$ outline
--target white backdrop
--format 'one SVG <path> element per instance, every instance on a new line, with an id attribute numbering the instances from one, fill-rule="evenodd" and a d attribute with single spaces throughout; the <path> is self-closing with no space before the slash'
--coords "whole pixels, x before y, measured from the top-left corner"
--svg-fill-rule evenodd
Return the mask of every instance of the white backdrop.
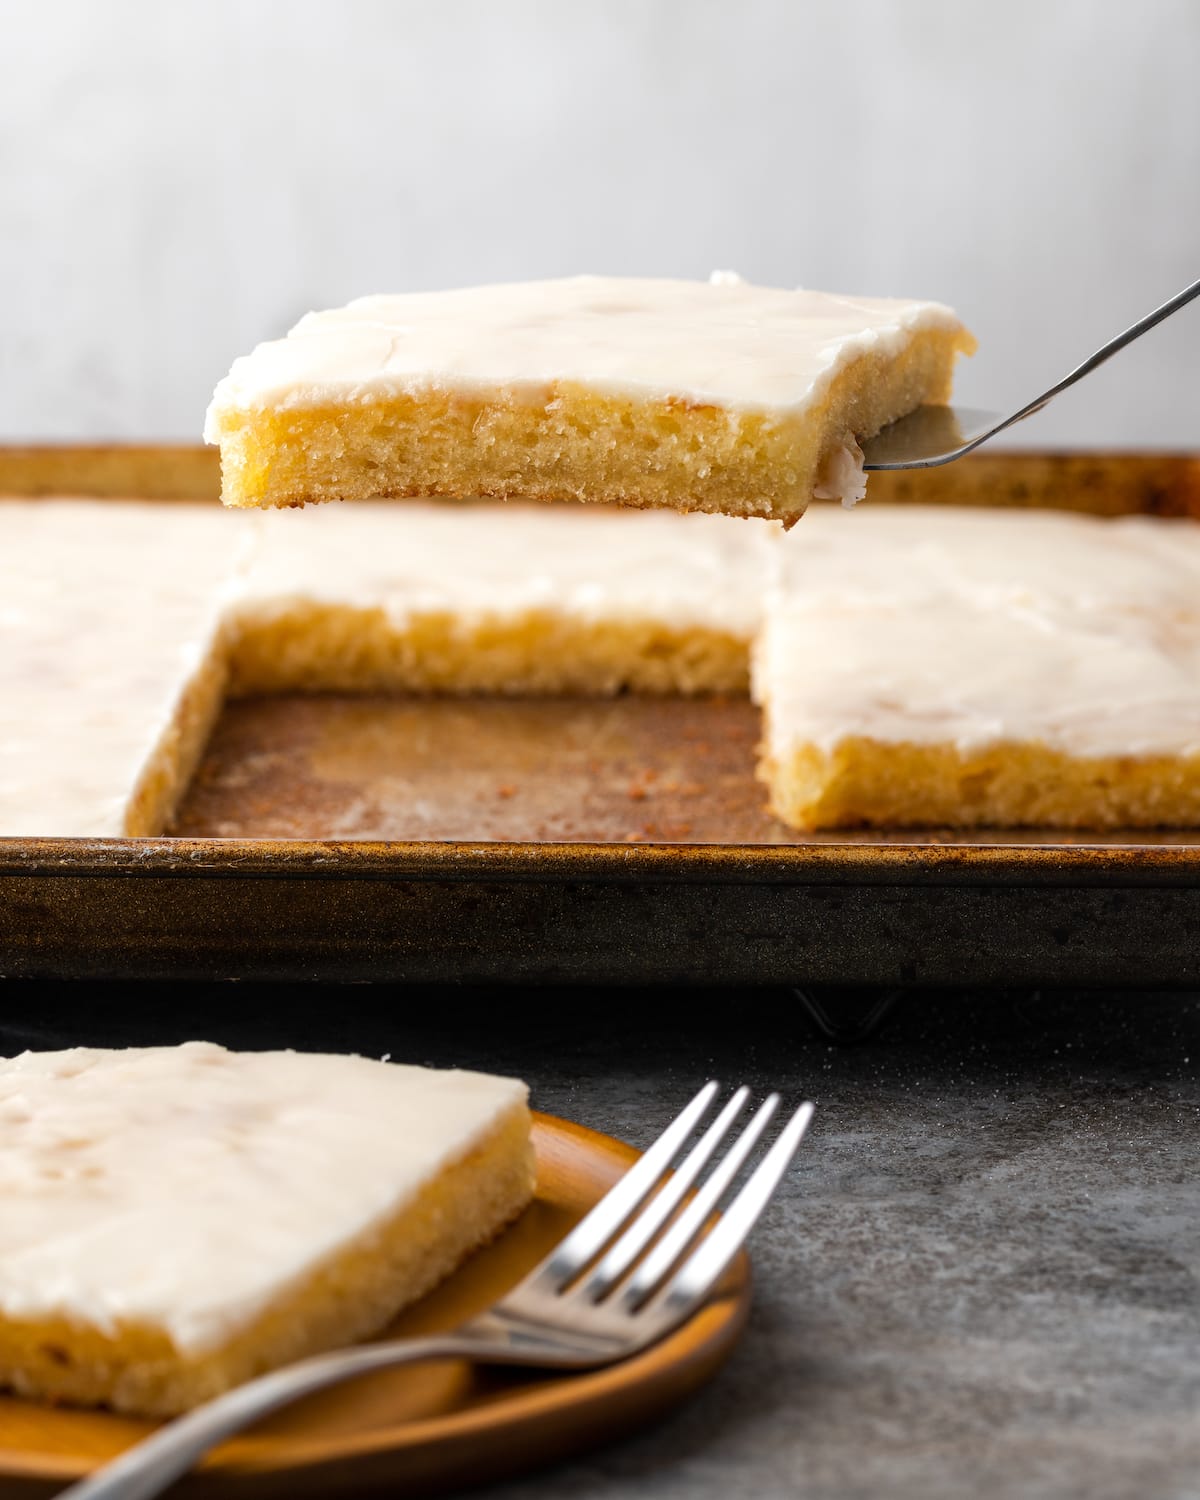
<path id="1" fill-rule="evenodd" d="M 983 405 L 1020 399 L 1057 376 L 1097 343 L 1200 274 L 1200 4 L 1184 0 L 836 0 L 806 4 L 772 0 L 102 0 L 0 0 L 0 438 L 196 437 L 211 387 L 236 353 L 285 329 L 301 312 L 362 293 L 584 271 L 700 276 L 727 266 L 754 280 L 868 293 L 933 296 L 954 303 L 981 338 L 981 352 L 959 380 L 960 395 Z M 1200 444 L 1200 306 L 1131 350 L 1024 431 L 1028 443 Z"/>

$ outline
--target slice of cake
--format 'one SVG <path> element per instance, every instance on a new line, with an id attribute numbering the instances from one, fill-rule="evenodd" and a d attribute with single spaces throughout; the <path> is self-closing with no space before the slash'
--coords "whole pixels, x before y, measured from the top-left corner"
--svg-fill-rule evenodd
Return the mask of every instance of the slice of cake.
<path id="1" fill-rule="evenodd" d="M 846 515 L 822 506 L 806 519 L 803 546 L 787 541 L 779 550 L 781 572 L 754 654 L 754 691 L 764 713 L 761 771 L 775 813 L 794 828 L 1023 825 L 1078 828 L 1193 826 L 1200 822 L 1200 527 L 1188 521 L 1100 521 L 1065 515 L 884 507 Z"/>
<path id="2" fill-rule="evenodd" d="M 262 516 L 256 552 L 231 612 L 232 691 L 430 691 L 464 693 L 607 695 L 622 690 L 653 693 L 747 692 L 750 641 L 758 625 L 771 548 L 779 530 L 726 517 L 521 505 L 413 503 L 405 506 L 365 503 Z"/>
<path id="3" fill-rule="evenodd" d="M 221 447 L 224 502 L 233 506 L 297 506 L 311 501 L 427 496 L 596 501 L 775 518 L 792 525 L 816 493 L 853 501 L 865 484 L 857 442 L 923 403 L 948 400 L 955 357 L 975 343 L 949 308 L 933 303 L 760 288 L 725 272 L 706 282 L 586 277 L 360 299 L 341 309 L 306 315 L 285 339 L 259 345 L 218 386 L 206 419 L 206 438 Z"/>
<path id="4" fill-rule="evenodd" d="M 275 1052 L 234 1053 L 206 1043 L 180 1047 L 30 1053 L 0 1062 L 0 1382 L 23 1394 L 152 1415 L 177 1413 L 278 1364 L 374 1334 L 403 1306 L 426 1292 L 524 1208 L 534 1187 L 526 1085 L 482 1074 L 406 1067 L 354 1057 Z"/>
<path id="5" fill-rule="evenodd" d="M 217 510 L 181 504 L 0 500 L 0 834 L 101 836 L 160 833 L 197 762 L 224 697 L 227 670 L 220 637 L 227 590 L 247 541 L 247 528 Z"/>

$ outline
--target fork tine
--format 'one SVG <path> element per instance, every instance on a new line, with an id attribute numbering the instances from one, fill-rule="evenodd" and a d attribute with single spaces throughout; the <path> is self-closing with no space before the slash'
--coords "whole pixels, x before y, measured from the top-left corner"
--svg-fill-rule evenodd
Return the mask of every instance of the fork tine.
<path id="1" fill-rule="evenodd" d="M 618 1294 L 617 1305 L 631 1312 L 650 1295 L 693 1242 L 723 1196 L 773 1116 L 780 1101 L 779 1094 L 771 1094 L 760 1106 L 712 1173 L 677 1220 L 636 1269 L 633 1275 Z"/>
<path id="2" fill-rule="evenodd" d="M 800 1106 L 716 1225 L 652 1302 L 655 1307 L 682 1311 L 706 1296 L 738 1252 L 781 1180 L 798 1148 L 813 1115 L 813 1105 L 806 1102 Z"/>
<path id="3" fill-rule="evenodd" d="M 526 1280 L 525 1286 L 557 1291 L 581 1271 L 620 1229 L 630 1214 L 650 1193 L 668 1168 L 697 1123 L 707 1111 L 717 1091 L 717 1081 L 709 1081 L 631 1168 L 618 1181 L 591 1211 L 550 1253 Z"/>
<path id="4" fill-rule="evenodd" d="M 723 1139 L 749 1097 L 749 1089 L 744 1086 L 737 1090 L 671 1177 L 658 1192 L 629 1222 L 628 1227 L 582 1284 L 572 1292 L 597 1302 L 622 1278 L 649 1242 L 670 1217 Z"/>

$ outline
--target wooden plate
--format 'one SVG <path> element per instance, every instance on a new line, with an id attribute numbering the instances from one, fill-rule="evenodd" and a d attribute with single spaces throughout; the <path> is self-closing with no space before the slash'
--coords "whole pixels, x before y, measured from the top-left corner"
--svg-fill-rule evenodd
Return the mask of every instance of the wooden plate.
<path id="1" fill-rule="evenodd" d="M 475 1370 L 464 1361 L 443 1361 L 367 1377 L 301 1402 L 216 1453 L 178 1492 L 189 1496 L 252 1497 L 357 1496 L 377 1486 L 411 1495 L 486 1480 L 553 1461 L 649 1422 L 704 1382 L 728 1355 L 744 1323 L 750 1300 L 749 1262 L 744 1252 L 732 1268 L 719 1297 L 662 1343 L 615 1368 L 567 1375 Z M 389 1333 L 416 1334 L 448 1328 L 487 1306 L 522 1277 L 607 1190 L 638 1154 L 613 1139 L 552 1117 L 534 1115 L 539 1187 L 533 1205 L 504 1235 L 398 1320 Z M 7 1500 L 52 1494 L 151 1431 L 151 1424 L 102 1412 L 52 1408 L 13 1398 L 0 1398 L 0 1491 Z"/>

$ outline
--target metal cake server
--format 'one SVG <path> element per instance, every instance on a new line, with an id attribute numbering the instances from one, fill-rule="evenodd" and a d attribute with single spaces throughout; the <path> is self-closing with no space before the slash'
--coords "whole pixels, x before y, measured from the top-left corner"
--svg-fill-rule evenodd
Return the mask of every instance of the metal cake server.
<path id="1" fill-rule="evenodd" d="M 866 471 L 916 469 L 939 466 L 964 456 L 999 433 L 1041 410 L 1058 394 L 1070 387 L 1138 338 L 1200 295 L 1199 279 L 1101 347 L 1049 389 L 1011 415 L 951 405 L 923 406 L 888 426 L 861 444 Z"/>

